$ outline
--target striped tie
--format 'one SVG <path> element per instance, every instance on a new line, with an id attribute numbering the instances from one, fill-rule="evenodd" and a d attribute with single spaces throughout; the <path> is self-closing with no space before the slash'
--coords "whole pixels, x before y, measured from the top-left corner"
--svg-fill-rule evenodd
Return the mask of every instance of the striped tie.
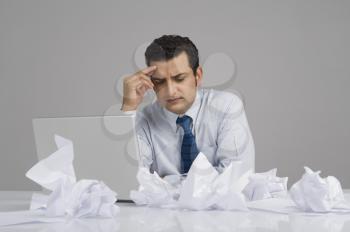
<path id="1" fill-rule="evenodd" d="M 181 150 L 181 170 L 182 174 L 187 173 L 191 167 L 192 163 L 198 154 L 199 152 L 196 144 L 195 137 L 192 133 L 191 128 L 192 118 L 186 115 L 185 116 L 177 118 L 176 123 L 180 125 L 183 129 L 184 133 Z"/>

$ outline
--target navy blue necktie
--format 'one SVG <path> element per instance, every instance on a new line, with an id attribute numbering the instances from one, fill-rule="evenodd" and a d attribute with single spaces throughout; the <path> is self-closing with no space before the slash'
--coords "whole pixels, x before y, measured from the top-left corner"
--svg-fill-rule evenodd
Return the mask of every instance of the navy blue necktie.
<path id="1" fill-rule="evenodd" d="M 199 152 L 196 144 L 195 137 L 192 132 L 191 129 L 192 118 L 186 115 L 185 116 L 177 118 L 176 123 L 180 125 L 184 130 L 184 134 L 182 143 L 181 152 L 181 168 L 182 174 L 187 173 L 188 173 L 189 170 L 192 164 L 192 163 L 198 154 Z"/>

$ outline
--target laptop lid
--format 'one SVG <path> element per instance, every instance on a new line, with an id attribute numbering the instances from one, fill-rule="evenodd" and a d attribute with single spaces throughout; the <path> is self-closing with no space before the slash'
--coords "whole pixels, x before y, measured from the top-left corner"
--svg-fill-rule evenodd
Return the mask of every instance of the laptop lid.
<path id="1" fill-rule="evenodd" d="M 118 200 L 130 200 L 129 195 L 130 190 L 136 190 L 138 187 L 136 176 L 138 168 L 138 149 L 134 125 L 134 119 L 132 115 L 126 115 L 124 116 L 108 116 L 86 117 L 45 118 L 39 118 L 33 119 L 33 127 L 38 159 L 40 160 L 50 155 L 57 150 L 54 139 L 55 134 L 65 137 L 73 142 L 74 150 L 74 166 L 77 180 L 84 179 L 92 179 L 101 180 L 105 183 L 118 194 Z"/>

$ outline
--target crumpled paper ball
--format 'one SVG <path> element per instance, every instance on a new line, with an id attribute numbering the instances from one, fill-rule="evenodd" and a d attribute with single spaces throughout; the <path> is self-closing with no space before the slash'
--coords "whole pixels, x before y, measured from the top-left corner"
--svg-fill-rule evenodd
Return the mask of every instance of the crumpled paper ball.
<path id="1" fill-rule="evenodd" d="M 287 196 L 288 191 L 287 187 L 288 177 L 277 177 L 277 170 L 276 168 L 269 171 L 261 173 L 256 173 L 252 174 L 249 178 L 249 182 L 245 188 L 244 188 L 243 192 L 246 198 L 250 201 L 260 200 L 277 197 L 283 197 Z"/>
<path id="2" fill-rule="evenodd" d="M 46 158 L 40 161 L 31 168 L 26 174 L 27 177 L 51 192 L 49 195 L 38 193 L 33 194 L 30 210 L 43 210 L 46 216 L 55 217 L 59 216 L 78 217 L 114 217 L 119 211 L 119 207 L 115 204 L 117 194 L 101 181 L 93 180 L 81 180 L 76 183 L 76 177 L 73 165 L 74 156 L 73 147 L 73 142 L 55 134 L 55 140 L 58 150 Z"/>
<path id="3" fill-rule="evenodd" d="M 248 182 L 248 177 L 251 171 L 240 176 L 241 161 L 233 161 L 221 174 L 213 167 L 204 154 L 200 152 L 194 161 L 186 177 L 179 176 L 177 179 L 175 176 L 161 178 L 155 171 L 152 175 L 146 168 L 140 167 L 137 177 L 140 185 L 138 191 L 131 191 L 130 196 L 135 203 L 139 205 L 144 205 L 162 207 L 196 210 L 218 209 L 225 210 L 248 210 L 242 190 Z"/>
<path id="4" fill-rule="evenodd" d="M 156 207 L 167 207 L 167 208 L 176 206 L 175 200 L 178 196 L 178 189 L 160 177 L 156 172 L 150 173 L 148 169 L 144 167 L 139 167 L 137 175 L 137 179 L 139 183 L 139 188 L 137 191 L 133 190 L 130 193 L 130 198 L 138 205 L 146 205 Z"/>
<path id="5" fill-rule="evenodd" d="M 341 185 L 338 179 L 333 176 L 329 176 L 325 178 L 320 178 L 320 171 L 314 172 L 308 167 L 304 167 L 305 172 L 301 179 L 292 186 L 290 190 L 290 195 L 292 199 L 298 207 L 304 211 L 319 212 L 330 212 L 332 208 L 345 201 Z"/>

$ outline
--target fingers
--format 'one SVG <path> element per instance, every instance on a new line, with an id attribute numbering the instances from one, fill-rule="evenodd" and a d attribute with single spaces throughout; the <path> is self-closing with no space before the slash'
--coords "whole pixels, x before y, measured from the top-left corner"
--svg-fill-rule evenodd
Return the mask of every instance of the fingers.
<path id="1" fill-rule="evenodd" d="M 146 89 L 143 85 L 139 85 L 138 87 L 137 85 L 136 91 L 139 95 L 143 96 L 145 94 L 146 90 Z"/>
<path id="2" fill-rule="evenodd" d="M 150 87 L 146 84 L 141 82 L 140 84 L 136 86 L 136 92 L 141 95 L 143 96 L 148 89 L 150 89 Z"/>
<path id="3" fill-rule="evenodd" d="M 124 80 L 124 84 L 127 85 L 135 87 L 135 86 L 140 84 L 140 82 L 144 83 L 151 88 L 155 87 L 154 86 L 153 82 L 151 81 L 150 77 L 142 73 L 139 73 L 135 75 L 127 78 Z"/>
<path id="4" fill-rule="evenodd" d="M 151 74 L 156 70 L 157 66 L 151 66 L 147 67 L 139 71 L 146 75 L 150 75 Z"/>
<path id="5" fill-rule="evenodd" d="M 154 88 L 154 84 L 153 83 L 148 75 L 152 75 L 154 71 L 155 71 L 157 67 L 155 66 L 151 66 L 146 68 L 139 71 L 131 76 L 125 77 L 123 81 L 123 107 L 129 108 L 136 109 L 142 100 L 144 95 L 148 89 L 152 89 Z"/>
<path id="6" fill-rule="evenodd" d="M 149 76 L 144 73 L 146 73 L 150 75 L 156 68 L 156 66 L 151 66 L 139 71 L 133 75 L 124 79 L 124 89 L 135 90 L 140 94 L 141 92 L 142 94 L 142 95 L 149 89 L 153 89 L 154 87 L 154 85 Z M 139 90 L 143 89 L 142 90 L 142 91 Z"/>
<path id="7" fill-rule="evenodd" d="M 154 84 L 148 79 L 147 81 L 143 80 L 144 81 L 144 85 L 148 87 L 148 89 L 153 89 L 154 88 Z"/>
<path id="8" fill-rule="evenodd" d="M 148 72 L 148 75 L 146 74 L 141 70 L 139 71 L 133 75 L 127 78 L 129 82 L 130 80 L 131 82 L 136 80 L 140 78 L 140 76 L 145 77 L 145 79 L 150 79 L 150 76 L 148 76 L 152 74 L 152 72 Z M 155 65 L 154 67 L 156 67 Z"/>
<path id="9" fill-rule="evenodd" d="M 152 89 L 154 86 L 154 85 L 149 76 L 148 76 L 144 74 L 140 74 L 140 78 L 148 83 L 148 84 Z"/>
<path id="10" fill-rule="evenodd" d="M 153 89 L 154 86 L 152 82 L 149 82 L 151 81 L 144 78 L 145 77 L 140 77 L 140 79 L 134 82 L 133 85 L 134 89 L 137 89 L 141 87 L 145 87 L 147 91 L 148 88 L 149 89 Z"/>

